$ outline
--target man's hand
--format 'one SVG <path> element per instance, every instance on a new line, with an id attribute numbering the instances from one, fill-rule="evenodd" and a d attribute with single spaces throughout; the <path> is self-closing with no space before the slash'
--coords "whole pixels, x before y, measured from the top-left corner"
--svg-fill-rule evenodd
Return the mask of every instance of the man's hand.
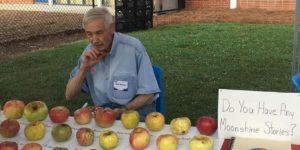
<path id="1" fill-rule="evenodd" d="M 83 61 L 80 68 L 84 70 L 85 71 L 87 71 L 96 64 L 104 57 L 105 57 L 105 53 L 104 51 L 100 51 L 94 48 L 93 48 L 87 52 L 83 55 Z"/>
<path id="2" fill-rule="evenodd" d="M 113 108 L 114 115 L 115 113 L 116 118 L 120 118 L 122 113 L 126 111 L 124 108 L 115 108 L 114 110 Z"/>

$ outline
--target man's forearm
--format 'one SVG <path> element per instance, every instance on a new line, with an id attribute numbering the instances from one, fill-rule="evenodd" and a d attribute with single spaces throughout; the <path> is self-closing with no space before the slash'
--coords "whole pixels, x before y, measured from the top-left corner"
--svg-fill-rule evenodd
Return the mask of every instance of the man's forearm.
<path id="1" fill-rule="evenodd" d="M 66 88 L 65 96 L 67 100 L 70 100 L 75 98 L 80 91 L 81 90 L 81 86 L 85 77 L 86 71 L 82 69 L 79 69 L 76 75 L 70 80 L 69 81 Z"/>
<path id="2" fill-rule="evenodd" d="M 144 94 L 142 95 L 137 96 L 134 100 L 133 100 L 126 105 L 127 108 L 130 109 L 138 109 L 146 104 L 150 104 L 148 103 L 152 102 L 153 98 L 154 98 L 154 94 Z"/>

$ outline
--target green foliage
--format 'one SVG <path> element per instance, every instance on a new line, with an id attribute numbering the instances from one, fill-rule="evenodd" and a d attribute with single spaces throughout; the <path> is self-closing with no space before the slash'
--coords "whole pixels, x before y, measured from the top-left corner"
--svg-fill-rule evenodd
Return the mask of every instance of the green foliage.
<path id="1" fill-rule="evenodd" d="M 293 42 L 293 28 L 289 25 L 268 25 L 246 24 L 218 23 L 216 24 L 185 24 L 160 27 L 146 31 L 132 32 L 130 34 L 140 39 L 144 44 L 148 52 L 153 63 L 162 67 L 164 72 L 164 87 L 167 115 L 167 124 L 173 118 L 183 116 L 187 116 L 191 118 L 194 124 L 197 117 L 203 115 L 211 115 L 217 118 L 218 89 L 222 88 L 227 89 L 233 89 L 288 92 L 290 87 L 291 59 L 291 54 Z M 35 52 L 12 58 L 0 60 L 0 104 L 3 104 L 7 99 L 18 98 L 28 102 L 34 100 L 44 100 L 51 107 L 58 105 L 66 105 L 73 111 L 79 107 L 81 107 L 86 100 L 92 105 L 90 98 L 84 95 L 82 95 L 72 103 L 65 100 L 64 95 L 65 87 L 69 77 L 69 73 L 76 64 L 79 57 L 87 43 L 87 40 L 74 43 L 68 44 L 55 49 Z"/>

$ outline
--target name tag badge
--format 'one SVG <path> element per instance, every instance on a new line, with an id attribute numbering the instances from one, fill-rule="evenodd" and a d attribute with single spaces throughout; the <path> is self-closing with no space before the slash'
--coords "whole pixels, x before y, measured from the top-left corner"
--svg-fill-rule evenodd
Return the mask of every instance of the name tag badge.
<path id="1" fill-rule="evenodd" d="M 128 82 L 126 81 L 115 81 L 113 82 L 114 86 L 113 84 L 114 88 L 114 90 L 127 91 L 128 89 Z"/>

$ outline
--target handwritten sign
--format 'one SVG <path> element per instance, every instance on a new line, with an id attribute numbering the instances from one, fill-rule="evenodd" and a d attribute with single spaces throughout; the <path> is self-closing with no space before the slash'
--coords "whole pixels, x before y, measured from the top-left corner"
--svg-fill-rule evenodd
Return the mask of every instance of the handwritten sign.
<path id="1" fill-rule="evenodd" d="M 257 91 L 229 90 L 223 89 L 219 89 L 218 108 L 218 131 L 219 137 L 224 138 L 237 137 L 256 138 L 287 141 L 290 141 L 294 144 L 300 144 L 300 94 L 296 93 L 263 92 Z"/>

